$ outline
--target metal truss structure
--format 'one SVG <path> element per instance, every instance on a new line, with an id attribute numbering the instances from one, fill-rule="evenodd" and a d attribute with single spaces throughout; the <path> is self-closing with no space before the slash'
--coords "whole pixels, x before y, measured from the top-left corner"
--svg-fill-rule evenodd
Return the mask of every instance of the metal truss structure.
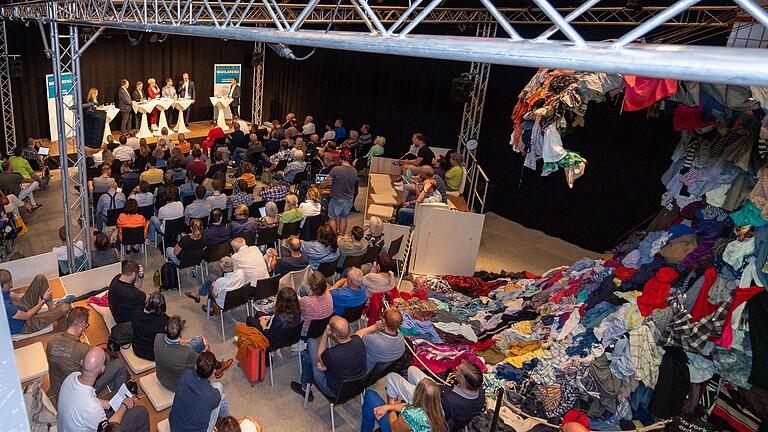
<path id="1" fill-rule="evenodd" d="M 252 115 L 252 122 L 255 124 L 262 124 L 263 108 L 263 87 L 265 67 L 265 44 L 262 42 L 255 42 L 253 54 L 254 76 L 253 80 Z"/>
<path id="2" fill-rule="evenodd" d="M 0 102 L 2 105 L 2 112 L 3 128 L 6 152 L 8 155 L 12 155 L 16 148 L 15 122 L 13 108 L 13 98 L 8 55 L 6 27 L 5 20 L 0 23 Z"/>
<path id="3" fill-rule="evenodd" d="M 91 268 L 90 216 L 87 181 L 81 87 L 80 82 L 80 55 L 99 33 L 95 33 L 90 40 L 80 48 L 78 27 L 60 25 L 55 22 L 50 22 L 50 41 L 56 96 L 56 109 L 58 140 L 60 154 L 62 195 L 65 210 L 64 215 L 67 238 L 67 249 L 69 268 L 69 273 Z M 78 241 L 82 241 L 82 261 L 77 265 L 74 248 Z M 71 73 L 72 81 L 71 91 L 62 83 L 62 75 Z M 74 156 L 68 155 L 68 146 L 71 142 L 75 148 Z M 71 117 L 64 113 L 67 111 L 73 112 Z M 71 98 L 65 97 L 71 93 Z"/>
<path id="4" fill-rule="evenodd" d="M 350 0 L 351 6 L 337 7 L 336 0 L 309 0 L 306 5 L 278 4 L 277 0 L 237 0 L 233 2 L 206 0 L 52 0 L 18 3 L 0 7 L 0 15 L 10 18 L 54 20 L 59 23 L 238 40 L 243 40 L 365 52 L 519 66 L 561 68 L 748 85 L 768 85 L 768 57 L 760 49 L 647 44 L 639 42 L 663 25 L 728 26 L 720 16 L 733 16 L 739 9 L 768 27 L 768 12 L 755 0 L 734 0 L 731 7 L 695 7 L 700 0 L 678 0 L 668 6 L 629 11 L 622 8 L 597 8 L 598 0 L 588 0 L 575 9 L 556 9 L 550 0 L 531 0 L 538 7 L 524 8 L 498 8 L 492 0 L 480 0 L 481 9 L 439 8 L 445 0 L 414 0 L 409 7 L 371 7 L 367 0 Z M 505 37 L 491 38 L 469 37 L 450 37 L 414 31 L 424 23 L 475 23 L 495 21 L 502 29 Z M 573 25 L 596 22 L 630 27 L 621 37 L 611 41 L 588 41 Z M 515 28 L 519 23 L 552 23 L 554 28 L 535 38 L 523 38 Z M 363 23 L 368 31 L 343 31 L 333 28 L 332 24 L 350 24 Z M 567 40 L 550 40 L 550 35 L 561 32 Z M 321 26 L 330 30 L 309 30 L 309 26 Z M 57 8 L 46 8 L 50 4 L 57 4 Z"/>

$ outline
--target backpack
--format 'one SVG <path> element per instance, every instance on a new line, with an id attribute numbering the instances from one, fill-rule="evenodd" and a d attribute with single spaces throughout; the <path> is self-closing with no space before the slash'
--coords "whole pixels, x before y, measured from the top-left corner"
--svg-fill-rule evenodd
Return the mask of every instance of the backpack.
<path id="1" fill-rule="evenodd" d="M 176 289 L 179 287 L 179 284 L 176 266 L 172 262 L 167 262 L 162 265 L 160 272 L 160 287 L 161 291 Z"/>

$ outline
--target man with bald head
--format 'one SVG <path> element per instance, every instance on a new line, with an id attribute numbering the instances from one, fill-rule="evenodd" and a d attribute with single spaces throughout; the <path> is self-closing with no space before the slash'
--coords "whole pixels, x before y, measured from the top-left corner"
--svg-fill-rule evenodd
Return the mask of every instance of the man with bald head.
<path id="1" fill-rule="evenodd" d="M 310 378 L 319 390 L 328 396 L 335 397 L 344 380 L 358 378 L 367 372 L 366 349 L 362 339 L 358 336 L 351 334 L 349 324 L 343 317 L 333 316 L 323 335 L 318 339 L 309 339 L 306 352 L 302 352 L 302 370 L 301 383 L 291 382 L 290 389 L 304 397 Z M 330 337 L 335 343 L 335 347 L 328 349 L 328 341 Z M 309 401 L 313 400 L 313 396 L 310 390 Z"/>
<path id="2" fill-rule="evenodd" d="M 309 259 L 307 255 L 301 251 L 301 241 L 297 236 L 293 235 L 287 239 L 286 244 L 288 253 L 283 252 L 283 257 L 278 257 L 277 251 L 273 248 L 268 249 L 265 257 L 269 267 L 275 275 L 283 275 L 293 271 L 305 269 L 309 264 Z"/>
<path id="3" fill-rule="evenodd" d="M 113 430 L 124 432 L 149 432 L 149 416 L 145 407 L 135 406 L 135 398 L 128 398 L 124 400 L 116 411 L 111 410 L 108 400 L 99 399 L 96 395 L 94 388 L 97 378 L 104 372 L 106 356 L 104 350 L 99 347 L 91 347 L 83 358 L 81 371 L 71 373 L 64 381 L 59 392 L 57 411 L 57 422 L 58 430 L 69 432 L 95 432 L 102 421 L 108 420 L 113 426 Z"/>

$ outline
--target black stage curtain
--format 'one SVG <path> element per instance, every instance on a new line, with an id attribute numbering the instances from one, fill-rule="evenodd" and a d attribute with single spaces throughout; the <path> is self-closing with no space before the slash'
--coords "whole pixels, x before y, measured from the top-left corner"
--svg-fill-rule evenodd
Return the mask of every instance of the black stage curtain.
<path id="1" fill-rule="evenodd" d="M 512 128 L 510 116 L 518 94 L 536 71 L 529 68 L 492 66 L 477 157 L 492 181 L 486 211 L 493 211 L 529 227 L 543 231 L 592 250 L 603 250 L 614 246 L 623 234 L 657 211 L 663 186 L 659 181 L 678 139 L 668 119 L 645 119 L 645 111 L 619 114 L 619 106 L 612 102 L 590 105 L 585 126 L 565 138 L 566 147 L 579 152 L 588 160 L 586 174 L 569 190 L 561 170 L 547 177 L 522 167 L 522 156 L 514 153 L 508 143 Z M 407 150 L 413 132 L 423 132 L 432 146 L 455 148 L 464 104 L 450 100 L 450 81 L 469 69 L 465 63 L 327 50 L 319 50 L 305 62 L 284 60 L 267 48 L 264 90 L 264 119 L 283 119 L 288 111 L 300 118 L 312 114 L 321 134 L 324 122 L 343 117 L 346 127 L 356 129 L 364 122 L 372 124 L 374 134 L 386 136 L 388 155 L 397 157 Z M 146 34 L 137 47 L 129 47 L 125 32 L 107 32 L 86 52 L 81 62 L 84 93 L 91 85 L 100 89 L 104 102 L 113 100 L 120 78 L 145 81 L 150 75 L 161 81 L 169 74 L 176 80 L 187 70 L 196 84 L 199 101 L 192 112 L 193 120 L 211 119 L 212 109 L 206 98 L 211 94 L 213 63 L 244 63 L 242 115 L 250 119 L 251 82 L 253 70 L 250 64 L 251 43 L 171 36 L 162 44 L 150 43 Z M 18 138 L 48 136 L 47 113 L 43 76 L 51 71 L 50 61 L 44 57 L 38 30 L 13 23 L 9 27 L 11 53 L 21 53 L 25 64 L 25 78 L 14 82 Z M 525 36 L 536 36 L 543 28 L 524 27 Z M 303 56 L 310 50 L 294 46 L 296 56 Z M 594 39 L 613 37 L 610 28 Z"/>

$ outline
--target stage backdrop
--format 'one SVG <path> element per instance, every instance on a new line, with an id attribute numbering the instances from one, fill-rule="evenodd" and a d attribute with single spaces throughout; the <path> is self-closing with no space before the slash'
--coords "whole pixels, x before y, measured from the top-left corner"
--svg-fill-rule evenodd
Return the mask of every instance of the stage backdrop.
<path id="1" fill-rule="evenodd" d="M 56 114 L 56 92 L 54 75 L 48 73 L 45 77 L 46 87 L 48 116 L 49 124 L 49 138 L 53 141 L 58 141 L 58 122 Z M 72 77 L 71 73 L 64 73 L 62 76 L 62 86 L 64 102 L 66 106 L 71 106 L 74 104 L 72 92 Z M 65 121 L 67 125 L 66 132 L 66 136 L 70 137 L 74 135 L 74 131 L 71 126 L 73 121 L 74 116 L 71 110 L 67 109 L 64 111 Z"/>
<path id="2" fill-rule="evenodd" d="M 241 74 L 241 64 L 214 64 L 214 91 L 212 96 L 226 96 L 230 87 L 232 78 L 236 78 L 241 86 L 241 91 L 242 93 Z M 229 106 L 224 109 L 225 118 L 230 119 L 232 116 Z M 213 117 L 215 118 L 217 114 L 217 109 L 213 106 Z M 241 102 L 243 99 L 241 96 Z"/>

